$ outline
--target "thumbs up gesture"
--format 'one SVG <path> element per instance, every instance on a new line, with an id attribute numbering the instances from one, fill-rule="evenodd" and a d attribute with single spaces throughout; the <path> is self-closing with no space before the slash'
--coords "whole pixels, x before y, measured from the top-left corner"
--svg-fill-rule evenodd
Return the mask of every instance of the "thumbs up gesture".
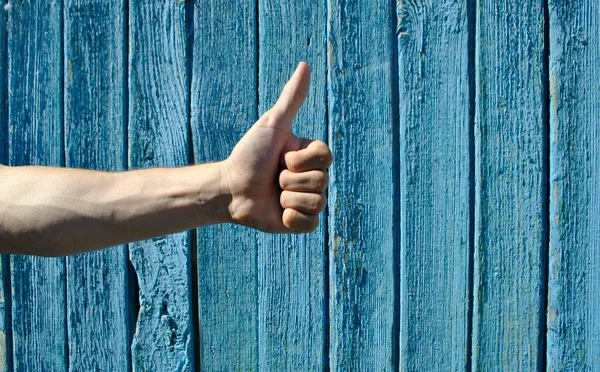
<path id="1" fill-rule="evenodd" d="M 314 231 L 319 223 L 319 213 L 326 207 L 326 198 L 323 193 L 329 182 L 328 175 L 325 169 L 332 163 L 332 155 L 326 144 L 321 141 L 296 137 L 291 131 L 292 121 L 305 100 L 310 84 L 310 72 L 307 63 L 300 63 L 295 72 L 285 86 L 277 102 L 254 124 L 233 149 L 228 159 L 224 161 L 223 176 L 232 198 L 229 208 L 233 222 L 267 232 L 282 233 L 300 233 Z"/>

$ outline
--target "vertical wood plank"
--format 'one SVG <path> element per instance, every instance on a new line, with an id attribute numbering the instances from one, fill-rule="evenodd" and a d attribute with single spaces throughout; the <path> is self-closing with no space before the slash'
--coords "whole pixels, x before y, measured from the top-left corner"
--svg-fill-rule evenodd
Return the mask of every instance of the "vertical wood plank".
<path id="1" fill-rule="evenodd" d="M 66 166 L 112 171 L 124 170 L 126 165 L 126 90 L 124 50 L 124 36 L 126 12 L 123 1 L 103 1 L 65 0 L 64 5 L 66 161 Z M 69 369 L 74 370 L 126 370 L 130 368 L 130 349 L 128 330 L 127 250 L 125 245 L 96 252 L 67 257 L 69 358 Z"/>
<path id="2" fill-rule="evenodd" d="M 400 370 L 465 370 L 468 358 L 469 290 L 471 229 L 470 136 L 469 39 L 467 1 L 446 0 L 438 2 L 400 2 L 398 7 L 399 87 L 400 117 L 401 209 L 401 271 Z"/>
<path id="3" fill-rule="evenodd" d="M 0 372 L 5 372 L 12 369 L 11 360 L 12 347 L 11 341 L 10 292 L 10 255 L 0 255 Z M 7 23 L 8 17 L 7 10 L 0 7 L 0 164 L 5 165 L 9 163 L 7 158 L 8 148 L 8 59 L 7 55 L 8 33 Z M 0 1 L 0 6 L 5 7 L 4 3 Z"/>
<path id="4" fill-rule="evenodd" d="M 257 11 L 255 2 L 247 2 L 211 0 L 199 0 L 194 2 L 194 34 L 192 96 L 192 126 L 195 162 L 201 162 L 221 160 L 226 158 L 237 142 L 257 118 L 257 59 L 256 21 Z M 258 370 L 258 329 L 256 256 L 257 252 L 257 232 L 235 225 L 219 225 L 206 227 L 198 230 L 198 271 L 201 365 L 201 370 Z"/>
<path id="5" fill-rule="evenodd" d="M 10 308 L 11 304 L 10 291 L 10 255 L 0 255 L 0 372 L 6 372 L 12 369 L 12 344 L 11 325 Z M 7 154 L 8 150 L 8 70 L 7 45 L 8 39 L 7 30 L 7 10 L 0 8 L 0 164 L 4 165 L 8 164 Z"/>
<path id="6" fill-rule="evenodd" d="M 549 3 L 550 23 L 550 59 L 549 64 L 551 177 L 549 274 L 547 358 L 548 371 L 584 370 L 589 371 L 597 369 L 600 365 L 600 129 L 600 7 L 598 1 L 586 0 L 572 1 L 554 0 Z"/>
<path id="7" fill-rule="evenodd" d="M 20 1 L 12 0 L 8 11 L 9 97 L 9 164 L 14 165 L 64 165 L 63 127 L 62 116 L 62 86 L 61 1 Z M 58 371 L 66 369 L 67 357 L 65 278 L 64 258 L 46 258 L 11 255 L 13 356 L 15 371 L 53 370 Z"/>
<path id="8" fill-rule="evenodd" d="M 6 255 L 1 255 L 0 272 L 0 372 L 7 372 L 13 370 L 12 363 L 12 342 L 10 307 L 11 302 L 10 293 L 10 269 L 9 264 L 10 260 L 10 256 Z"/>
<path id="9" fill-rule="evenodd" d="M 392 101 L 392 86 L 397 84 L 397 77 L 391 77 L 396 62 L 394 48 L 395 33 L 391 20 L 396 16 L 392 1 L 377 2 L 353 0 L 328 0 L 329 143 L 335 160 L 331 168 L 331 185 L 329 193 L 330 261 L 330 293 L 331 339 L 330 358 L 332 370 L 393 370 L 396 357 L 392 355 L 393 345 L 397 341 L 393 335 L 394 303 L 394 222 L 396 213 L 393 209 L 395 175 L 392 139 L 395 106 Z"/>
<path id="10" fill-rule="evenodd" d="M 187 72 L 186 39 L 186 9 L 184 3 L 172 2 L 162 3 L 150 0 L 131 0 L 130 5 L 130 45 L 131 51 L 129 67 L 129 160 L 131 168 L 141 168 L 159 166 L 180 166 L 188 164 L 189 157 L 188 112 L 189 92 Z M 194 334 L 192 306 L 192 292 L 190 258 L 190 232 L 184 232 L 130 244 L 130 257 L 138 277 L 140 306 L 132 348 L 132 365 L 134 370 L 145 371 L 191 371 L 194 367 Z"/>
<path id="11" fill-rule="evenodd" d="M 7 165 L 8 161 L 7 157 L 8 153 L 8 52 L 7 48 L 8 40 L 8 30 L 7 26 L 8 16 L 8 12 L 11 7 L 7 4 L 0 3 L 4 8 L 0 7 L 0 164 Z"/>
<path id="12" fill-rule="evenodd" d="M 545 245 L 545 181 L 543 171 L 544 155 L 544 99 L 543 84 L 544 19 L 542 2 L 537 0 L 525 1 L 479 0 L 477 12 L 476 47 L 476 112 L 475 116 L 476 178 L 474 311 L 473 368 L 477 370 L 499 369 L 516 371 L 541 369 L 542 350 L 543 284 Z"/>
<path id="13" fill-rule="evenodd" d="M 324 346 L 327 322 L 325 287 L 327 283 L 325 269 L 327 249 L 326 242 L 326 221 L 323 213 L 320 227 L 313 233 L 306 235 L 280 235 L 260 234 L 261 243 L 258 250 L 259 352 L 260 370 L 271 371 L 279 370 L 322 371 L 328 363 L 324 354 Z M 259 112 L 265 112 L 275 103 L 284 85 L 300 61 L 306 61 L 311 66 L 311 86 L 308 96 L 291 129 L 297 136 L 326 141 L 327 126 L 326 109 L 326 10 L 324 2 L 259 0 Z"/>

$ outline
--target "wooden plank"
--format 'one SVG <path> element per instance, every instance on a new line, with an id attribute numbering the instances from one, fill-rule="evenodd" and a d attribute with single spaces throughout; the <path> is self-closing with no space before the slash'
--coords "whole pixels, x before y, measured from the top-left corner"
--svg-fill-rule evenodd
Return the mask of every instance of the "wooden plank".
<path id="1" fill-rule="evenodd" d="M 600 367 L 600 233 L 600 116 L 600 8 L 598 1 L 586 0 L 573 1 L 555 0 L 549 3 L 550 23 L 550 56 L 549 60 L 551 176 L 549 274 L 547 354 L 547 367 L 549 371 L 581 370 L 590 371 Z"/>
<path id="2" fill-rule="evenodd" d="M 328 363 L 325 353 L 325 336 L 328 331 L 327 326 L 326 270 L 326 220 L 323 212 L 320 226 L 315 232 L 308 235 L 282 235 L 260 234 L 258 257 L 259 364 L 261 370 L 271 371 L 280 370 L 323 371 Z M 283 87 L 301 60 L 307 62 L 311 68 L 311 86 L 307 98 L 292 127 L 292 132 L 298 136 L 326 141 L 327 126 L 326 105 L 326 12 L 325 2 L 259 0 L 259 112 L 265 112 L 275 103 Z"/>
<path id="3" fill-rule="evenodd" d="M 66 166 L 114 171 L 126 169 L 126 102 L 125 53 L 124 36 L 126 13 L 123 1 L 101 1 L 66 0 L 64 4 L 65 92 Z M 110 249 L 67 257 L 67 271 L 69 354 L 69 369 L 74 370 L 127 370 L 130 366 L 130 348 L 128 316 L 127 249 L 124 245 Z"/>
<path id="4" fill-rule="evenodd" d="M 159 166 L 180 166 L 188 164 L 189 158 L 188 112 L 189 92 L 186 57 L 186 9 L 184 3 L 174 2 L 160 3 L 150 0 L 131 0 L 129 13 L 130 47 L 131 53 L 129 63 L 129 162 L 131 168 L 142 168 Z M 192 301 L 193 292 L 191 282 L 190 232 L 184 232 L 130 244 L 129 249 L 131 261 L 138 277 L 140 306 L 132 348 L 133 370 L 148 371 L 194 370 L 194 336 Z"/>
<path id="5" fill-rule="evenodd" d="M 392 370 L 394 366 L 393 345 L 398 341 L 392 331 L 394 327 L 394 222 L 396 214 L 393 208 L 395 174 L 392 138 L 396 106 L 393 102 L 392 87 L 397 81 L 392 72 L 396 63 L 394 48 L 395 31 L 391 23 L 396 15 L 392 1 L 380 2 L 329 0 L 328 26 L 329 140 L 334 160 L 331 170 L 331 184 L 329 193 L 330 263 L 330 326 L 331 334 L 330 361 L 332 370 Z"/>
<path id="6" fill-rule="evenodd" d="M 474 312 L 473 361 L 472 365 L 475 370 L 533 370 L 542 368 L 543 360 L 542 340 L 544 303 L 543 297 L 546 243 L 545 233 L 546 209 L 545 177 L 543 167 L 547 155 L 544 151 L 544 99 L 543 84 L 544 22 L 542 1 L 507 1 L 483 0 L 478 2 L 476 38 L 476 112 L 475 116 L 476 178 Z"/>
<path id="7" fill-rule="evenodd" d="M 10 290 L 10 255 L 0 255 L 0 372 L 4 372 L 12 370 L 12 346 L 11 323 L 10 309 L 11 305 Z M 0 9 L 0 164 L 4 165 L 8 164 L 7 154 L 8 150 L 8 88 L 7 43 L 7 11 Z"/>
<path id="8" fill-rule="evenodd" d="M 8 13 L 9 101 L 9 164 L 14 165 L 64 165 L 62 106 L 61 1 L 11 1 Z M 11 255 L 13 356 L 14 371 L 64 370 L 67 362 L 67 347 L 65 278 L 65 258 L 45 258 Z"/>
<path id="9" fill-rule="evenodd" d="M 196 162 L 205 162 L 225 159 L 241 137 L 257 118 L 257 71 L 256 6 L 254 2 L 212 0 L 208 1 L 199 0 L 194 3 L 194 24 L 193 77 L 191 93 L 194 157 Z M 206 227 L 198 230 L 198 278 L 200 333 L 201 370 L 258 370 L 258 330 L 256 254 L 257 250 L 257 234 L 249 229 L 234 225 L 220 225 Z"/>
<path id="10" fill-rule="evenodd" d="M 10 291 L 10 255 L 1 255 L 0 276 L 0 342 L 0 372 L 7 372 L 13 370 L 12 363 L 12 342 L 11 323 L 10 308 L 11 304 Z"/>
<path id="11" fill-rule="evenodd" d="M 6 165 L 8 161 L 7 157 L 8 153 L 8 49 L 7 51 L 8 37 L 7 30 L 8 13 L 10 6 L 6 5 L 4 10 L 0 8 L 0 164 Z"/>
<path id="12" fill-rule="evenodd" d="M 468 361 L 469 313 L 469 291 L 471 232 L 470 136 L 469 37 L 467 1 L 447 0 L 433 3 L 411 2 L 401 3 L 398 12 L 400 152 L 401 173 L 400 200 L 401 252 L 400 301 L 401 305 L 400 336 L 400 370 L 465 370 Z"/>

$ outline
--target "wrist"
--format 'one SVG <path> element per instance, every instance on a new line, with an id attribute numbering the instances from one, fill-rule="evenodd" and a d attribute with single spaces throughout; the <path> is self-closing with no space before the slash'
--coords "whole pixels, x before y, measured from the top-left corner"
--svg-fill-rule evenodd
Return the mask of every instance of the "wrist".
<path id="1" fill-rule="evenodd" d="M 197 208 L 197 212 L 200 219 L 199 226 L 203 225 L 233 222 L 231 211 L 232 197 L 228 184 L 225 168 L 225 162 L 206 163 L 189 167 L 196 183 L 195 190 L 193 197 L 193 203 Z M 210 217 L 210 221 L 205 220 Z"/>
<path id="2" fill-rule="evenodd" d="M 244 182 L 240 182 L 240 176 L 243 174 L 244 170 L 240 168 L 229 158 L 220 163 L 221 167 L 221 179 L 223 183 L 224 192 L 228 195 L 229 204 L 228 209 L 229 222 L 245 226 L 252 226 L 252 216 L 250 212 L 253 202 L 248 196 L 252 194 L 255 186 Z"/>
<path id="3" fill-rule="evenodd" d="M 240 224 L 237 218 L 236 207 L 237 203 L 235 181 L 236 170 L 232 168 L 229 159 L 219 162 L 220 178 L 219 176 L 220 183 L 220 187 L 223 193 L 227 196 L 229 201 L 227 207 L 227 212 L 228 222 L 233 223 Z"/>

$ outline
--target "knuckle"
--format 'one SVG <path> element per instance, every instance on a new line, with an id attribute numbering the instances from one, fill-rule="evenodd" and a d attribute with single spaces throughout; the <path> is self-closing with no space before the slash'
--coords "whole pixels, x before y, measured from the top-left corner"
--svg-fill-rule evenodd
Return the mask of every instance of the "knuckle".
<path id="1" fill-rule="evenodd" d="M 332 154 L 329 148 L 326 148 L 326 150 L 324 154 L 322 156 L 323 162 L 326 167 L 329 167 L 331 164 L 333 159 Z"/>
<path id="2" fill-rule="evenodd" d="M 327 188 L 328 184 L 328 177 L 326 173 L 324 172 L 318 172 L 313 179 L 313 185 L 314 189 L 319 191 L 323 191 Z"/>
<path id="3" fill-rule="evenodd" d="M 327 165 L 328 167 L 332 164 L 333 160 L 333 156 L 330 150 L 328 149 L 327 161 Z"/>
<path id="4" fill-rule="evenodd" d="M 288 153 L 285 158 L 285 162 L 288 169 L 293 172 L 298 170 L 299 168 L 297 159 L 295 155 L 291 153 Z"/>
<path id="5" fill-rule="evenodd" d="M 262 119 L 263 119 L 266 126 L 270 127 L 274 127 L 278 125 L 278 124 L 281 120 L 282 114 L 281 110 L 276 107 L 274 107 L 269 110 L 263 114 Z"/>
<path id="6" fill-rule="evenodd" d="M 322 155 L 326 155 L 330 153 L 329 148 L 327 144 L 320 140 L 317 140 L 317 147 L 318 149 Z"/>
<path id="7" fill-rule="evenodd" d="M 313 141 L 313 146 L 318 149 L 322 149 L 324 146 L 326 149 L 327 145 L 322 141 L 323 140 L 317 139 Z"/>
<path id="8" fill-rule="evenodd" d="M 320 140 L 316 140 L 315 143 L 315 153 L 321 163 L 327 166 L 329 166 L 331 163 L 332 158 L 332 154 L 327 144 Z"/>
<path id="9" fill-rule="evenodd" d="M 314 200 L 311 206 L 311 208 L 312 212 L 316 212 L 316 213 L 320 212 L 325 208 L 326 204 L 326 199 L 324 195 L 319 195 L 318 197 L 314 198 Z"/>
<path id="10" fill-rule="evenodd" d="M 313 198 L 310 203 L 309 208 L 309 209 L 311 213 L 315 213 L 319 212 L 320 205 L 320 201 L 319 198 Z"/>

